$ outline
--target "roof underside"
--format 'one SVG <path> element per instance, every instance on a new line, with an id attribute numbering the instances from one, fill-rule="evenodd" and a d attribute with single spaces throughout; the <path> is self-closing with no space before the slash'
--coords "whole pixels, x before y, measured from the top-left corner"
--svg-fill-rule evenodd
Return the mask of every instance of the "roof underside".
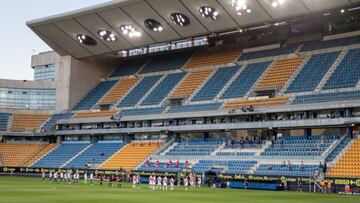
<path id="1" fill-rule="evenodd" d="M 116 0 L 106 3 L 66 13 L 35 20 L 26 23 L 38 36 L 60 55 L 70 55 L 79 59 L 87 57 L 116 52 L 122 50 L 137 48 L 152 44 L 166 42 L 215 33 L 236 29 L 242 27 L 294 16 L 303 15 L 323 10 L 359 3 L 360 0 L 288 0 L 280 7 L 275 8 L 271 6 L 271 0 L 250 0 L 246 1 L 248 5 L 253 11 L 249 14 L 239 16 L 231 4 L 231 0 Z M 187 26 L 183 27 L 174 24 L 170 19 L 170 14 L 177 12 L 185 14 L 189 18 L 191 23 Z M 210 6 L 220 13 L 217 20 L 204 19 L 199 12 L 200 6 Z M 153 32 L 147 29 L 144 25 L 144 20 L 150 18 L 155 19 L 163 25 L 164 29 L 162 32 Z M 131 38 L 121 32 L 119 28 L 122 25 L 131 25 L 143 34 L 139 37 L 135 37 Z M 89 46 L 81 44 L 75 39 L 78 34 L 85 34 L 97 40 L 97 46 Z M 100 29 L 110 31 L 118 37 L 118 40 L 114 42 L 107 42 L 101 39 L 97 33 Z"/>

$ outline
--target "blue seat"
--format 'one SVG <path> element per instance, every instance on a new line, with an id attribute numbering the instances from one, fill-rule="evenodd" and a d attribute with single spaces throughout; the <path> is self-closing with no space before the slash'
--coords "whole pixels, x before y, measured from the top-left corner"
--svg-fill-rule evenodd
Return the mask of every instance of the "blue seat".
<path id="1" fill-rule="evenodd" d="M 259 78 L 270 65 L 272 61 L 267 61 L 265 62 L 255 63 L 247 65 L 243 71 L 240 74 L 232 83 L 229 87 L 224 93 L 221 97 L 221 99 L 237 98 L 244 97 L 246 94 Z"/>
<path id="2" fill-rule="evenodd" d="M 74 110 L 86 110 L 92 108 L 108 91 L 118 82 L 116 81 L 102 81 L 83 98 L 75 107 Z"/>
<path id="3" fill-rule="evenodd" d="M 254 52 L 246 53 L 242 54 L 239 60 L 240 61 L 248 60 L 253 59 L 267 57 L 271 57 L 275 56 L 284 55 L 292 53 L 294 53 L 296 49 L 298 46 L 298 44 L 294 44 L 296 45 L 290 45 L 286 47 L 276 49 L 266 50 Z"/>
<path id="4" fill-rule="evenodd" d="M 36 162 L 32 167 L 51 168 L 59 168 L 82 150 L 90 144 L 86 143 L 81 143 L 75 142 L 73 143 L 69 142 L 67 143 L 63 143 L 61 144 L 52 151 L 47 154 L 47 155 Z"/>
<path id="5" fill-rule="evenodd" d="M 211 100 L 215 98 L 224 87 L 226 84 L 231 78 L 239 69 L 239 67 L 238 66 L 234 66 L 232 67 L 222 68 L 218 69 L 214 75 L 207 82 L 193 98 L 192 101 L 196 101 Z"/>
<path id="6" fill-rule="evenodd" d="M 110 76 L 111 77 L 115 77 L 128 76 L 133 75 L 139 71 L 142 66 L 148 61 L 148 58 L 139 58 L 141 59 L 136 58 L 138 59 L 126 60 L 121 62 L 116 69 Z"/>
<path id="7" fill-rule="evenodd" d="M 121 107 L 130 107 L 135 106 L 148 91 L 155 85 L 162 76 L 161 75 L 157 75 L 155 76 L 149 76 L 142 79 L 140 83 L 137 84 L 135 88 L 131 90 L 125 98 L 120 102 L 118 106 Z"/>
<path id="8" fill-rule="evenodd" d="M 312 91 L 317 87 L 323 77 L 327 72 L 333 64 L 337 58 L 339 56 L 340 52 L 329 52 L 331 53 L 317 54 L 312 56 L 295 78 L 292 83 L 288 87 L 286 92 L 289 93 L 299 92 Z"/>
<path id="9" fill-rule="evenodd" d="M 141 104 L 142 106 L 147 105 L 157 105 L 161 103 L 175 86 L 178 84 L 185 75 L 185 73 L 174 73 L 176 74 L 171 74 L 167 75 L 155 89 L 147 96 Z"/>
<path id="10" fill-rule="evenodd" d="M 102 163 L 124 146 L 124 144 L 120 142 L 101 142 L 99 143 L 95 143 L 93 144 L 87 149 L 74 159 L 67 164 L 66 164 L 64 168 L 74 168 L 78 169 L 87 168 L 87 164 L 100 164 Z"/>
<path id="11" fill-rule="evenodd" d="M 326 83 L 323 89 L 333 89 L 344 88 L 355 87 L 358 83 L 360 79 L 360 49 L 353 49 L 349 51 L 330 77 Z"/>
<path id="12" fill-rule="evenodd" d="M 67 119 L 71 118 L 73 114 L 74 113 L 69 112 L 67 113 L 57 113 L 52 115 L 47 122 L 43 125 L 42 129 L 46 130 L 50 130 L 55 125 L 58 120 Z"/>

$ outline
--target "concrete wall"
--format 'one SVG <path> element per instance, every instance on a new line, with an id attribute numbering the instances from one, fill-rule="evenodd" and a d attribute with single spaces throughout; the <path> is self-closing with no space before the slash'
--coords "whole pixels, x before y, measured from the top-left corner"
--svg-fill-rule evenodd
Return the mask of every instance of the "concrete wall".
<path id="1" fill-rule="evenodd" d="M 31 60 L 31 67 L 40 66 L 45 65 L 54 64 L 58 61 L 60 56 L 55 52 L 53 51 L 48 51 L 50 52 L 46 52 L 35 55 L 32 55 Z"/>
<path id="2" fill-rule="evenodd" d="M 14 80 L 0 79 L 0 87 L 5 88 L 19 88 L 38 89 L 48 89 L 50 88 L 55 89 L 56 87 L 56 83 L 53 81 L 36 81 L 18 80 Z"/>
<path id="3" fill-rule="evenodd" d="M 101 79 L 105 78 L 113 71 L 114 67 L 113 62 L 115 57 L 111 56 L 105 56 L 93 58 L 90 58 L 82 60 L 78 60 L 70 56 L 60 57 L 56 64 L 56 80 L 57 96 L 56 101 L 57 105 L 56 110 L 57 112 L 71 109 L 92 89 L 101 81 Z"/>

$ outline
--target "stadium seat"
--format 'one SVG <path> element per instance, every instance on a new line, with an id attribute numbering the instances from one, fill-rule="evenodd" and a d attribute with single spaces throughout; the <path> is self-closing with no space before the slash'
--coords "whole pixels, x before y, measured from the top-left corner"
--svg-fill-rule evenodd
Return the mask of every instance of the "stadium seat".
<path id="1" fill-rule="evenodd" d="M 192 68 L 209 66 L 226 64 L 230 63 L 234 63 L 237 58 L 240 54 L 240 49 L 216 49 L 214 50 L 202 49 L 198 51 L 190 58 L 190 59 L 186 65 L 186 68 Z"/>
<path id="2" fill-rule="evenodd" d="M 100 169 L 114 169 L 118 170 L 121 168 L 127 170 L 131 170 L 138 166 L 140 164 L 152 153 L 159 147 L 164 143 L 161 141 L 148 142 L 144 141 L 145 142 L 132 142 L 126 145 L 120 150 L 102 164 L 100 165 Z"/>
<path id="3" fill-rule="evenodd" d="M 265 61 L 267 62 L 263 62 L 248 64 L 245 68 L 240 74 L 232 83 L 229 87 L 223 94 L 220 99 L 239 98 L 244 97 L 246 94 L 259 78 L 270 65 L 272 61 Z"/>
<path id="4" fill-rule="evenodd" d="M 47 145 L 43 144 L 28 144 L 8 143 L 0 143 L 0 155 L 2 162 L 3 166 L 7 166 L 20 167 L 27 166 L 27 162 L 32 156 L 38 152 Z"/>
<path id="5" fill-rule="evenodd" d="M 77 157 L 65 165 L 64 168 L 67 168 L 72 169 L 70 168 L 85 169 L 90 167 L 88 166 L 94 165 L 96 166 L 101 164 L 121 148 L 125 145 L 121 142 L 114 142 L 104 141 L 102 142 L 94 143 Z"/>
<path id="6" fill-rule="evenodd" d="M 122 97 L 126 95 L 126 94 L 139 80 L 139 78 L 133 77 L 129 78 L 123 78 L 118 81 L 112 88 L 110 91 L 103 96 L 99 103 L 100 104 L 116 104 Z"/>
<path id="7" fill-rule="evenodd" d="M 162 76 L 158 75 L 154 76 L 149 76 L 142 79 L 121 101 L 118 106 L 119 107 L 128 107 L 135 106 L 148 91 L 159 81 Z"/>
<path id="8" fill-rule="evenodd" d="M 239 69 L 239 67 L 237 66 L 233 66 L 231 67 L 221 68 L 216 71 L 215 73 L 200 90 L 192 99 L 192 101 L 194 101 L 213 100 L 219 93 L 224 87 L 226 84 Z"/>
<path id="9" fill-rule="evenodd" d="M 84 110 L 91 109 L 107 92 L 118 82 L 115 80 L 111 80 L 113 81 L 102 81 L 84 97 L 74 108 L 74 110 Z"/>
<path id="10" fill-rule="evenodd" d="M 49 117 L 49 115 L 35 114 L 13 114 L 13 117 L 11 129 L 12 132 L 32 132 L 39 128 Z"/>
<path id="11" fill-rule="evenodd" d="M 196 89 L 206 80 L 213 71 L 212 69 L 208 69 L 204 70 L 190 71 L 187 75 L 185 79 L 181 82 L 172 95 L 172 97 L 186 97 L 191 96 Z"/>
<path id="12" fill-rule="evenodd" d="M 174 73 L 176 74 L 171 74 L 167 75 L 153 91 L 144 99 L 140 105 L 142 106 L 149 105 L 157 105 L 161 103 L 168 95 L 173 88 L 180 82 L 185 75 L 185 73 Z"/>
<path id="13" fill-rule="evenodd" d="M 43 157 L 35 162 L 32 166 L 32 167 L 41 168 L 59 168 L 73 157 L 76 155 L 86 147 L 89 145 L 89 142 L 63 142 L 63 143 L 59 145 Z"/>
<path id="14" fill-rule="evenodd" d="M 150 73 L 157 72 L 173 70 L 179 69 L 183 67 L 188 60 L 193 54 L 192 50 L 188 51 L 184 51 L 175 53 L 156 55 L 158 56 L 152 56 L 145 66 L 140 72 L 140 74 Z"/>
<path id="15" fill-rule="evenodd" d="M 278 59 L 275 65 L 273 65 L 262 79 L 258 85 L 257 84 L 256 90 L 278 89 L 281 89 L 286 83 L 288 81 L 295 71 L 303 61 L 303 57 L 298 56 L 296 57 Z"/>
<path id="16" fill-rule="evenodd" d="M 335 70 L 325 84 L 323 88 L 324 89 L 332 89 L 345 88 L 354 87 L 359 83 L 360 77 L 360 49 L 352 49 L 348 51 L 348 52 L 341 62 L 336 68 Z"/>
<path id="17" fill-rule="evenodd" d="M 345 178 L 360 178 L 360 166 L 359 162 L 360 158 L 360 139 L 357 139 L 345 153 L 340 159 L 340 160 L 336 162 L 336 165 L 332 168 L 328 174 L 330 177 Z"/>
<path id="18" fill-rule="evenodd" d="M 315 89 L 320 82 L 321 80 L 333 64 L 337 58 L 339 56 L 340 52 L 332 52 L 328 53 L 320 54 L 313 55 L 298 74 L 293 81 L 289 86 L 286 91 L 286 93 L 302 92 L 311 91 L 315 90 Z"/>

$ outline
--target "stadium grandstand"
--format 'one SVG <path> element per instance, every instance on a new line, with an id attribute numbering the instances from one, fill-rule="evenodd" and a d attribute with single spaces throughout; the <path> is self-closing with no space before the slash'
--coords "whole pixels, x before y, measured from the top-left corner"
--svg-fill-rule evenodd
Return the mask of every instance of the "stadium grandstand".
<path id="1" fill-rule="evenodd" d="M 27 22 L 27 26 L 54 50 L 32 56 L 32 66 L 35 71 L 35 81 L 0 80 L 0 169 L 13 167 L 13 174 L 36 173 L 34 169 L 95 171 L 120 172 L 140 174 L 142 182 L 147 182 L 150 174 L 171 175 L 180 178 L 190 173 L 202 177 L 204 183 L 221 187 L 275 190 L 297 190 L 300 183 L 306 191 L 325 191 L 324 182 L 331 182 L 333 192 L 343 192 L 346 185 L 360 181 L 360 131 L 360 24 L 359 1 L 297 0 L 220 1 L 166 0 L 112 1 L 100 5 Z M 43 68 L 52 69 L 53 74 L 43 75 L 37 70 Z"/>

